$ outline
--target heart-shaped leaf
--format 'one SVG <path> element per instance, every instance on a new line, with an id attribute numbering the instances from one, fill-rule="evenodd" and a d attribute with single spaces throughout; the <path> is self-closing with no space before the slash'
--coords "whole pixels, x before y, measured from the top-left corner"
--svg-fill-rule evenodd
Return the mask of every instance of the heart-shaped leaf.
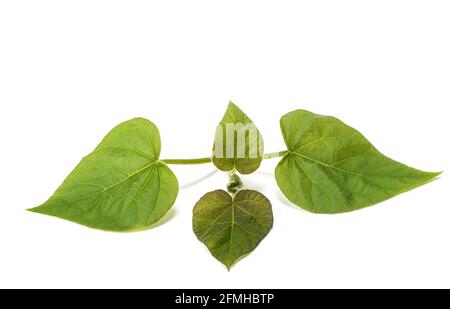
<path id="1" fill-rule="evenodd" d="M 50 199 L 42 205 L 29 210 L 38 213 L 55 216 L 94 228 L 117 231 L 125 231 L 145 228 L 155 223 L 163 217 L 174 203 L 178 192 L 178 183 L 176 177 L 166 165 L 158 160 L 161 146 L 159 132 L 156 126 L 147 119 L 137 118 L 125 122 L 117 126 L 109 133 L 93 152 L 84 158 L 65 180 Z"/>
<path id="2" fill-rule="evenodd" d="M 382 154 L 360 133 L 334 117 L 318 115 L 304 110 L 297 110 L 283 116 L 280 122 L 284 140 L 288 148 L 288 152 L 277 166 L 275 174 L 278 185 L 286 197 L 295 204 L 309 211 L 317 213 L 338 213 L 356 210 L 382 201 L 426 183 L 440 174 L 421 171 L 392 160 Z"/>
<path id="3" fill-rule="evenodd" d="M 264 150 L 263 139 L 257 128 L 248 116 L 234 104 L 230 102 L 223 118 L 219 124 L 216 130 L 212 159 L 213 163 L 219 170 L 228 171 L 235 169 L 242 174 L 249 174 L 257 170 L 261 163 Z"/>
<path id="4" fill-rule="evenodd" d="M 271 229 L 273 224 L 273 219 L 272 208 L 269 200 L 259 192 L 251 190 L 241 190 L 233 197 L 224 190 L 217 190 L 206 194 L 196 204 L 193 211 L 193 230 L 199 240 L 205 244 L 213 256 L 221 262 L 229 269 L 240 258 L 254 250 Z"/>

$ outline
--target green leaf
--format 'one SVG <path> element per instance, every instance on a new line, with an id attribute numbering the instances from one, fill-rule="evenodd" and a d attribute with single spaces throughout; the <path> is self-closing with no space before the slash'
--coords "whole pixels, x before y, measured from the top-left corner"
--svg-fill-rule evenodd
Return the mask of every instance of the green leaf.
<path id="1" fill-rule="evenodd" d="M 230 102 L 226 112 L 216 130 L 212 160 L 214 164 L 219 170 L 228 171 L 235 169 L 242 174 L 249 174 L 257 170 L 261 163 L 264 150 L 263 140 L 261 135 L 256 127 L 248 116 L 234 104 Z"/>
<path id="2" fill-rule="evenodd" d="M 240 258 L 254 250 L 271 229 L 273 224 L 273 219 L 272 208 L 269 200 L 259 192 L 251 190 L 241 190 L 233 197 L 225 191 L 221 190 L 216 190 L 205 195 L 198 201 L 193 210 L 193 230 L 199 240 L 205 244 L 213 256 L 221 262 L 229 269 Z"/>
<path id="3" fill-rule="evenodd" d="M 178 183 L 176 177 L 166 165 L 158 160 L 161 146 L 159 131 L 153 123 L 145 119 L 137 118 L 125 122 L 114 128 L 103 140 L 92 153 L 85 157 L 70 174 L 50 199 L 42 205 L 29 210 L 34 212 L 58 217 L 94 228 L 116 231 L 125 231 L 143 229 L 155 223 L 163 217 L 174 203 L 178 192 Z"/>
<path id="4" fill-rule="evenodd" d="M 428 182 L 440 174 L 421 171 L 392 160 L 382 154 L 360 133 L 334 117 L 318 115 L 304 110 L 297 110 L 283 116 L 280 123 L 283 135 L 288 151 L 276 168 L 275 174 L 278 185 L 286 197 L 295 204 L 309 211 L 316 213 L 338 213 L 352 211 L 378 203 Z"/>

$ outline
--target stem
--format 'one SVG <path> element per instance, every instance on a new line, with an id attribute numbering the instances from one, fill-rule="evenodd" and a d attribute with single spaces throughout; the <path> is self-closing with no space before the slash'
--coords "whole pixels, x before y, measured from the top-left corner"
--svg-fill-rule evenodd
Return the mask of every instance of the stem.
<path id="1" fill-rule="evenodd" d="M 163 162 L 167 164 L 185 165 L 200 164 L 204 164 L 211 163 L 211 161 L 212 161 L 210 157 L 205 157 L 207 158 L 186 159 L 168 159 L 160 160 Z"/>
<path id="2" fill-rule="evenodd" d="M 234 195 L 244 187 L 241 178 L 236 174 L 236 170 L 233 169 L 233 170 L 228 173 L 229 179 L 229 181 L 227 185 L 227 191 L 234 196 Z"/>
<path id="3" fill-rule="evenodd" d="M 184 165 L 207 164 L 212 162 L 212 160 L 209 156 L 204 158 L 184 159 L 166 159 L 160 160 L 163 162 L 167 164 Z M 263 159 L 267 159 L 281 157 L 287 154 L 289 150 L 284 150 L 286 151 L 281 151 L 277 152 L 269 153 L 263 155 Z"/>
<path id="4" fill-rule="evenodd" d="M 284 151 L 275 152 L 271 153 L 268 153 L 263 155 L 263 159 L 267 159 L 281 157 L 285 155 L 289 152 L 288 150 L 284 150 Z"/>

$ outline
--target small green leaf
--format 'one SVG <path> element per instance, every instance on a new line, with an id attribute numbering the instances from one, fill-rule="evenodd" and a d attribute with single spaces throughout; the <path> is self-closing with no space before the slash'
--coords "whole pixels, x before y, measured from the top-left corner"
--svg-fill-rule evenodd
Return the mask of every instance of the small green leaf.
<path id="1" fill-rule="evenodd" d="M 317 213 L 338 213 L 356 210 L 382 201 L 426 183 L 440 174 L 425 172 L 407 166 L 388 158 L 382 154 L 360 133 L 334 117 L 318 115 L 304 110 L 297 110 L 283 116 L 280 122 L 284 140 L 288 148 L 288 152 L 277 166 L 275 174 L 278 185 L 286 197 L 295 204 L 309 211 Z"/>
<path id="2" fill-rule="evenodd" d="M 229 269 L 240 258 L 254 250 L 271 229 L 273 224 L 273 219 L 272 208 L 269 200 L 259 192 L 251 190 L 241 190 L 233 197 L 225 191 L 221 190 L 216 190 L 205 195 L 198 201 L 193 210 L 193 229 L 198 239 L 206 245 L 213 256 L 221 262 Z"/>
<path id="3" fill-rule="evenodd" d="M 103 140 L 94 151 L 83 159 L 65 180 L 50 199 L 42 205 L 29 210 L 34 212 L 58 217 L 91 227 L 105 230 L 120 231 L 143 229 L 155 223 L 163 217 L 174 203 L 178 192 L 178 183 L 176 177 L 166 165 L 158 160 L 161 146 L 159 131 L 153 123 L 145 119 L 137 118 L 125 122 L 114 128 Z"/>
<path id="4" fill-rule="evenodd" d="M 216 130 L 212 160 L 214 164 L 219 170 L 228 171 L 235 169 L 242 174 L 249 174 L 257 170 L 261 163 L 264 150 L 263 140 L 261 135 L 256 127 L 248 116 L 234 104 L 230 102 L 226 112 Z"/>

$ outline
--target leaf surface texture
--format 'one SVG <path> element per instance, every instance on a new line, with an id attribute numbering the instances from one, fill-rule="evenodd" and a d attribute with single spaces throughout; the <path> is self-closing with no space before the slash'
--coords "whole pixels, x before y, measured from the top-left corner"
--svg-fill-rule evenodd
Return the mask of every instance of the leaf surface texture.
<path id="1" fill-rule="evenodd" d="M 126 231 L 146 228 L 160 220 L 172 206 L 178 193 L 178 181 L 170 169 L 163 163 L 158 161 L 161 147 L 160 136 L 157 128 L 151 121 L 141 118 L 136 118 L 118 125 L 108 134 L 92 153 L 85 157 L 75 168 L 51 197 L 44 204 L 30 210 L 38 213 L 55 216 L 94 228 L 116 231 Z"/>
<path id="2" fill-rule="evenodd" d="M 285 143 L 288 147 L 288 151 L 276 168 L 275 174 L 277 183 L 284 195 L 293 203 L 309 211 L 316 213 L 339 213 L 355 210 L 375 204 L 426 183 L 436 177 L 439 173 L 424 172 L 407 166 L 391 159 L 379 152 L 361 133 L 333 117 L 319 115 L 303 110 L 297 110 L 287 114 L 281 118 L 280 124 Z"/>
<path id="3" fill-rule="evenodd" d="M 204 243 L 214 257 L 225 265 L 229 269 L 240 258 L 254 250 L 271 229 L 273 224 L 273 217 L 271 204 L 267 198 L 259 192 L 251 190 L 241 190 L 233 198 L 230 194 L 223 190 L 217 190 L 206 194 L 196 204 L 193 211 L 193 228 L 194 232 L 200 241 Z"/>

